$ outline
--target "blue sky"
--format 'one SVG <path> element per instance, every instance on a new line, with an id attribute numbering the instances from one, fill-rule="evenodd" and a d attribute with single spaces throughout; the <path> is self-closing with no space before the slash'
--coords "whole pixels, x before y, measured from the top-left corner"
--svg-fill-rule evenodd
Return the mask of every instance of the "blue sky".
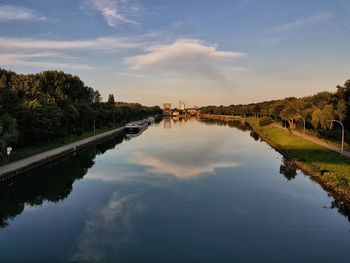
<path id="1" fill-rule="evenodd" d="M 0 0 L 0 66 L 21 73 L 39 72 L 48 69 L 57 69 L 79 75 L 85 83 L 100 91 L 105 99 L 109 93 L 114 93 L 117 100 L 138 102 L 148 105 L 160 104 L 165 101 L 175 103 L 182 98 L 189 106 L 213 104 L 222 105 L 253 102 L 289 96 L 302 96 L 325 90 L 334 91 L 337 84 L 341 84 L 349 77 L 350 61 L 350 1 L 344 0 L 229 0 L 180 0 L 176 1 L 136 0 Z"/>

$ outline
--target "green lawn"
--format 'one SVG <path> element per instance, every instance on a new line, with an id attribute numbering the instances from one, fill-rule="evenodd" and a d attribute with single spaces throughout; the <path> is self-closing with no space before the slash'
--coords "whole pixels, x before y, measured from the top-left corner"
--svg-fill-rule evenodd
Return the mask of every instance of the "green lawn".
<path id="1" fill-rule="evenodd" d="M 92 136 L 94 135 L 93 129 L 89 131 L 87 131 L 80 135 L 71 135 L 63 138 L 59 138 L 57 139 L 41 145 L 20 149 L 13 149 L 12 153 L 9 159 L 1 161 L 0 160 L 0 165 L 2 165 L 15 161 L 26 158 L 39 153 L 58 147 L 64 145 L 78 141 Z M 111 128 L 107 128 L 106 127 L 102 128 L 96 129 L 96 134 L 99 134 L 111 130 Z"/>
<path id="2" fill-rule="evenodd" d="M 305 132 L 307 135 L 315 137 L 319 139 L 321 139 L 330 144 L 336 147 L 340 148 L 341 146 L 341 136 L 339 133 L 339 138 L 332 138 L 326 139 L 314 133 L 316 132 L 312 129 L 306 129 Z M 350 151 L 350 146 L 345 140 L 344 145 L 344 150 L 349 151 Z M 303 132 L 303 127 L 299 124 L 295 130 L 301 133 Z M 276 122 L 279 124 L 282 125 L 282 123 L 280 120 Z M 345 135 L 346 137 L 346 134 Z"/>
<path id="3" fill-rule="evenodd" d="M 247 121 L 259 135 L 277 149 L 281 151 L 290 157 L 301 163 L 304 169 L 310 171 L 314 175 L 318 175 L 322 182 L 333 189 L 337 190 L 338 192 L 345 193 L 350 197 L 350 158 L 341 156 L 340 154 L 319 145 L 306 140 L 298 136 L 292 135 L 286 130 L 274 127 L 270 125 L 266 126 L 260 127 L 256 118 L 247 118 Z"/>

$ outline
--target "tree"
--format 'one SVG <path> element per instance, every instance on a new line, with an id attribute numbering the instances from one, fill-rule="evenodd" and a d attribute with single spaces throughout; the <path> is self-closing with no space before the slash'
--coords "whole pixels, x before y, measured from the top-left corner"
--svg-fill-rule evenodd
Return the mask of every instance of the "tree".
<path id="1" fill-rule="evenodd" d="M 344 101 L 345 103 L 345 115 L 341 117 L 343 117 L 344 124 L 346 128 L 349 128 L 350 118 L 350 79 L 346 81 L 343 86 L 339 85 L 337 86 L 337 90 L 335 94 L 339 102 L 340 101 Z M 343 106 L 342 104 L 341 107 Z"/>
<path id="2" fill-rule="evenodd" d="M 299 100 L 295 99 L 294 99 L 291 101 L 285 100 L 284 102 L 285 106 L 281 112 L 281 117 L 287 121 L 288 121 L 289 125 L 290 128 L 293 129 L 295 128 L 297 122 L 302 116 L 303 102 Z"/>
<path id="3" fill-rule="evenodd" d="M 16 111 L 16 109 L 18 109 L 20 102 L 20 100 L 16 93 L 16 92 L 13 91 L 7 88 L 5 89 L 0 89 L 0 114 L 8 113 L 12 113 Z"/>
<path id="4" fill-rule="evenodd" d="M 275 122 L 277 119 L 277 118 L 281 117 L 281 113 L 285 106 L 284 102 L 278 101 L 276 102 L 270 107 L 269 112 L 270 114 L 274 116 Z"/>
<path id="5" fill-rule="evenodd" d="M 1 76 L 0 74 L 0 89 L 4 89 L 7 88 L 7 78 L 6 74 L 2 74 Z"/>
<path id="6" fill-rule="evenodd" d="M 109 94 L 108 98 L 108 102 L 107 100 L 108 104 L 114 105 L 115 103 L 114 95 L 113 94 Z"/>
<path id="7" fill-rule="evenodd" d="M 318 128 L 321 122 L 322 114 L 322 113 L 321 109 L 317 108 L 315 108 L 312 113 L 312 116 L 311 123 L 315 130 L 315 132 Z"/>
<path id="8" fill-rule="evenodd" d="M 326 105 L 321 109 L 316 107 L 312 113 L 312 118 L 311 122 L 315 130 L 317 130 L 319 127 L 323 129 L 328 129 L 330 128 L 331 120 L 334 119 L 334 110 L 332 106 L 333 105 Z"/>
<path id="9" fill-rule="evenodd" d="M 7 155 L 6 154 L 6 148 L 10 143 L 14 143 L 17 141 L 18 135 L 16 120 L 15 118 L 11 117 L 7 114 L 5 114 L 0 117 L 0 145 L 1 149 L 0 158 L 2 158 Z"/>
<path id="10" fill-rule="evenodd" d="M 261 110 L 261 106 L 259 104 L 255 104 L 253 107 L 253 113 L 256 115 L 254 116 L 258 116 L 259 115 Z"/>
<path id="11" fill-rule="evenodd" d="M 325 129 L 329 129 L 331 124 L 332 119 L 334 119 L 334 110 L 332 105 L 325 105 L 322 110 L 321 119 L 321 123 L 320 123 L 322 128 Z"/>
<path id="12" fill-rule="evenodd" d="M 66 136 L 72 134 L 79 134 L 92 128 L 95 117 L 101 120 L 103 125 L 110 123 L 114 120 L 123 121 L 145 117 L 154 114 L 159 113 L 159 108 L 154 108 L 147 107 L 137 104 L 124 103 L 125 110 L 121 111 L 116 108 L 113 94 L 110 95 L 109 103 L 102 103 L 100 93 L 87 85 L 78 77 L 61 71 L 50 70 L 35 74 L 18 74 L 0 68 L 0 116 L 6 114 L 10 117 L 15 119 L 18 126 L 18 130 L 17 134 L 16 147 L 25 147 L 40 144 L 53 139 Z"/>
<path id="13" fill-rule="evenodd" d="M 337 103 L 337 108 L 336 113 L 338 117 L 338 118 L 341 122 L 345 122 L 344 121 L 346 117 L 347 106 L 345 101 L 343 99 L 341 100 Z"/>

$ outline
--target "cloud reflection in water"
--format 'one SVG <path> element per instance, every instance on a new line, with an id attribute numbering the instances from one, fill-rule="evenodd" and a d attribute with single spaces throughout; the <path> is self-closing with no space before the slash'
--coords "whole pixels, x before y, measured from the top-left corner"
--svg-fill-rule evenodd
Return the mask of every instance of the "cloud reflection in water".
<path id="1" fill-rule="evenodd" d="M 167 138 L 155 144 L 151 144 L 143 147 L 141 151 L 135 151 L 130 156 L 129 163 L 148 167 L 147 171 L 152 173 L 161 174 L 169 174 L 181 179 L 187 179 L 196 177 L 206 173 L 215 174 L 215 169 L 222 168 L 235 167 L 239 166 L 238 161 L 233 157 L 242 149 L 238 149 L 231 141 L 224 140 L 227 132 L 232 136 L 232 129 L 223 130 L 223 133 L 217 133 L 217 130 L 207 130 L 205 135 L 200 136 L 195 126 L 201 125 L 198 123 L 189 123 L 186 129 L 172 128 L 173 132 L 169 133 Z"/>
<path id="2" fill-rule="evenodd" d="M 238 157 L 244 150 L 240 145 L 239 140 L 226 140 L 230 136 L 235 136 L 235 129 L 227 129 L 227 127 L 214 127 L 205 129 L 205 134 L 201 132 L 201 125 L 206 125 L 195 121 L 183 122 L 183 126 L 173 124 L 171 129 L 164 129 L 162 125 L 151 127 L 140 136 L 120 145 L 120 151 L 112 151 L 105 153 L 101 161 L 97 160 L 95 165 L 87 174 L 86 178 L 107 181 L 132 180 L 147 175 L 169 175 L 174 176 L 180 179 L 192 179 L 205 174 L 215 174 L 216 169 L 225 168 L 236 167 L 240 165 Z M 104 169 L 100 169 L 102 165 Z"/>
<path id="3" fill-rule="evenodd" d="M 131 200 L 137 195 L 122 195 L 117 192 L 113 192 L 110 199 L 104 206 L 92 209 L 91 208 L 90 217 L 86 221 L 78 242 L 77 252 L 75 252 L 71 258 L 71 261 L 76 262 L 103 262 L 117 256 L 123 246 L 132 243 L 133 235 L 133 230 L 130 221 L 132 214 L 137 212 L 141 208 Z M 108 254 L 109 259 L 105 258 Z"/>

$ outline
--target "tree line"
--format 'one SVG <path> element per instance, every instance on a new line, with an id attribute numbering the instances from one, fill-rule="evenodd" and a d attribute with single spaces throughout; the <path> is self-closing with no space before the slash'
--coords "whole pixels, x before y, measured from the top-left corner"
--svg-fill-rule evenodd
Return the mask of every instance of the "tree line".
<path id="1" fill-rule="evenodd" d="M 293 129 L 305 122 L 306 128 L 314 130 L 317 135 L 328 138 L 334 138 L 339 136 L 341 126 L 335 126 L 336 129 L 331 129 L 331 120 L 338 120 L 344 124 L 346 132 L 350 134 L 350 80 L 348 80 L 342 85 L 338 85 L 335 92 L 320 92 L 314 95 L 300 98 L 290 97 L 282 99 L 267 101 L 256 103 L 225 106 L 207 106 L 201 108 L 201 112 L 207 114 L 230 115 L 237 115 L 246 117 L 251 116 L 260 117 L 269 116 L 275 121 L 283 121 L 289 127 Z"/>
<path id="2" fill-rule="evenodd" d="M 0 159 L 4 157 L 8 145 L 19 148 L 37 145 L 47 142 L 53 139 L 60 138 L 74 134 L 80 135 L 84 132 L 92 129 L 95 121 L 96 126 L 103 127 L 109 126 L 112 128 L 115 123 L 123 123 L 148 116 L 163 113 L 159 106 L 149 107 L 136 103 L 115 102 L 114 95 L 110 94 L 107 102 L 102 102 L 100 93 L 92 88 L 86 85 L 79 77 L 59 71 L 46 71 L 34 74 L 20 74 L 0 68 Z"/>

